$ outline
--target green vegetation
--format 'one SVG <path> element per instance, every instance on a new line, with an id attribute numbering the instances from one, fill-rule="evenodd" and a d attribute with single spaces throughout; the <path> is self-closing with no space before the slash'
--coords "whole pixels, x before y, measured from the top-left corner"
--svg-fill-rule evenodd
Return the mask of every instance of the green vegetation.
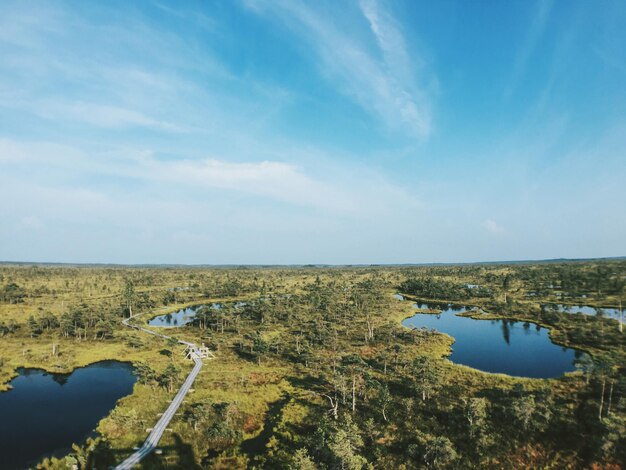
<path id="1" fill-rule="evenodd" d="M 138 378 L 133 394 L 120 400 L 117 407 L 98 424 L 99 438 L 78 444 L 67 458 L 42 462 L 43 468 L 67 468 L 68 464 L 84 468 L 104 468 L 124 459 L 144 438 L 192 365 L 183 358 L 181 346 L 123 327 L 120 320 L 133 313 L 137 324 L 184 306 L 222 303 L 222 309 L 202 308 L 190 325 L 168 331 L 176 337 L 208 345 L 218 356 L 203 368 L 191 393 L 159 445 L 163 453 L 150 455 L 142 465 L 146 468 L 284 468 L 292 469 L 511 468 L 618 468 L 626 462 L 626 412 L 625 335 L 614 319 L 559 312 L 543 305 L 554 303 L 580 303 L 600 307 L 619 307 L 624 300 L 625 261 L 417 267 L 231 269 L 4 266 L 0 268 L 0 387 L 6 386 L 19 367 L 37 367 L 58 373 L 101 360 L 122 358 L 134 362 Z M 401 320 L 415 313 L 410 303 L 393 299 L 394 291 L 419 299 L 462 302 L 482 308 L 481 318 L 506 318 L 533 322 L 548 327 L 555 342 L 591 352 L 578 363 L 578 371 L 558 379 L 538 380 L 488 374 L 449 362 L 450 337 L 435 332 L 402 328 Z"/>

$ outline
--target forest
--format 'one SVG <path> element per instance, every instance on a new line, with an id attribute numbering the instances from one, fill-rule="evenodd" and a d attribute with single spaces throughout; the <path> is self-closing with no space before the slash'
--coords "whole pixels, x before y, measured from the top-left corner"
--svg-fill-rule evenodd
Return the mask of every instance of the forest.
<path id="1" fill-rule="evenodd" d="M 184 308 L 191 313 L 185 322 L 165 329 L 173 338 L 205 344 L 216 356 L 207 362 L 155 451 L 141 463 L 141 468 L 205 468 L 364 469 L 571 468 L 620 469 L 626 462 L 626 379 L 622 307 L 626 302 L 626 261 L 618 259 L 571 262 L 421 266 L 176 267 L 0 265 L 0 394 L 11 393 L 11 382 L 24 368 L 40 369 L 60 375 L 100 361 L 117 360 L 131 363 L 136 381 L 130 394 L 119 399 L 113 409 L 94 426 L 96 433 L 82 442 L 74 442 L 66 454 L 42 457 L 36 468 L 108 468 L 116 465 L 140 445 L 191 369 L 180 344 L 124 327 L 122 320 L 132 315 L 135 324 L 149 328 L 155 316 L 172 322 Z M 464 315 L 476 320 L 476 324 L 499 322 L 548 329 L 551 343 L 577 351 L 572 369 L 557 377 L 538 379 L 482 371 L 451 361 L 455 338 L 433 328 L 407 328 L 402 321 L 415 315 L 439 315 L 437 307 L 453 304 L 471 307 Z M 582 314 L 568 308 L 583 304 L 596 314 Z M 415 307 L 420 302 L 430 305 L 427 309 Z"/>

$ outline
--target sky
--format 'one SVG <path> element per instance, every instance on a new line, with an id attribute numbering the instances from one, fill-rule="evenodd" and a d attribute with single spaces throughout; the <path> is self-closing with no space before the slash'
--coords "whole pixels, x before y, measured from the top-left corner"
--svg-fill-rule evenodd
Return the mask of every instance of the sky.
<path id="1" fill-rule="evenodd" d="M 0 261 L 96 263 L 273 264 L 423 263 L 626 256 L 626 3 L 618 0 L 434 2 L 359 0 L 325 1 L 276 0 L 154 1 L 0 1 Z"/>

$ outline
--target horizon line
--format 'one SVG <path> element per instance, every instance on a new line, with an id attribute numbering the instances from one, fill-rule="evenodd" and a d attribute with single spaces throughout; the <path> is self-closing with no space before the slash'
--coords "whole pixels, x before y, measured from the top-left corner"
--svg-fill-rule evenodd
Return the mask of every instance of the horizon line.
<path id="1" fill-rule="evenodd" d="M 157 268 L 159 267 L 168 268 L 180 267 L 193 268 L 276 268 L 329 268 L 352 267 L 409 267 L 432 266 L 452 266 L 467 265 L 504 264 L 567 263 L 597 261 L 621 261 L 626 260 L 626 256 L 613 256 L 609 257 L 573 258 L 559 258 L 504 260 L 478 261 L 454 262 L 417 262 L 395 263 L 269 263 L 252 263 L 248 264 L 234 263 L 221 263 L 217 264 L 203 263 L 196 264 L 182 263 L 118 263 L 96 262 L 65 262 L 33 261 L 0 261 L 0 266 L 15 265 L 23 266 L 98 267 Z"/>

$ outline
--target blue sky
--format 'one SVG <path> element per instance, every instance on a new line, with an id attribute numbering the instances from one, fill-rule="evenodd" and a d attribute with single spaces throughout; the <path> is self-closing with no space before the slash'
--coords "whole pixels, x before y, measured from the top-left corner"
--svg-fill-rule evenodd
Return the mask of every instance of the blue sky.
<path id="1" fill-rule="evenodd" d="M 45 2 L 1 0 L 0 15 L 0 260 L 138 263 L 377 263 L 452 262 L 626 255 L 626 3 L 617 1 L 457 1 L 433 2 L 360 0 L 306 2 L 295 0 Z"/>

